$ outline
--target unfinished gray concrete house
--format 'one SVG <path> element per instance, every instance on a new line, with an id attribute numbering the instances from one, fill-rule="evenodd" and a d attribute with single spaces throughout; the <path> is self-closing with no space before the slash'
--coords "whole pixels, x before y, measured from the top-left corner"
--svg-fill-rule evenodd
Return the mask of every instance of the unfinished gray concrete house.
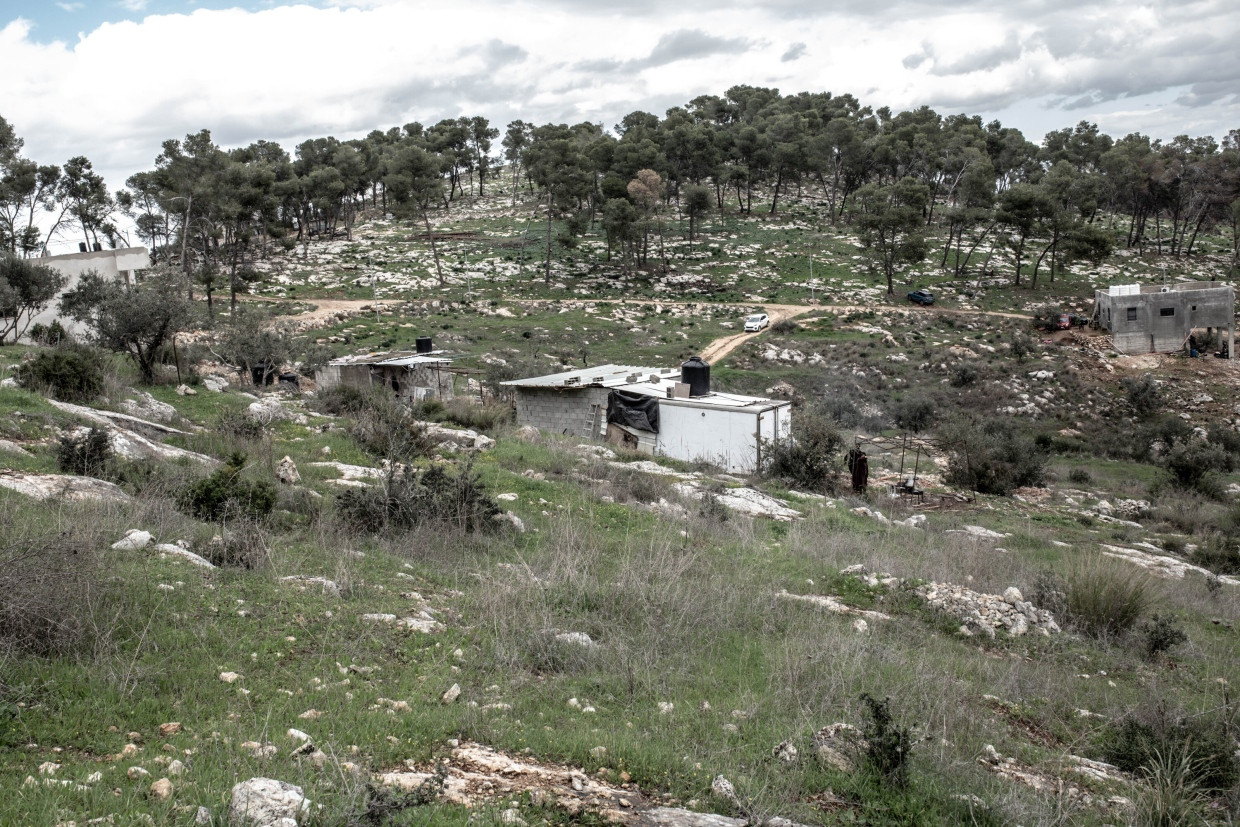
<path id="1" fill-rule="evenodd" d="M 1119 285 L 1095 292 L 1096 317 L 1100 325 L 1111 333 L 1116 350 L 1130 354 L 1184 350 L 1193 330 L 1227 330 L 1227 354 L 1234 359 L 1235 299 L 1233 286 L 1224 283 L 1187 281 L 1165 286 L 1157 285 Z"/>
<path id="2" fill-rule="evenodd" d="M 690 382 L 684 370 L 611 365 L 501 383 L 515 390 L 517 421 L 546 431 L 608 442 L 651 454 L 690 461 L 705 460 L 735 473 L 753 473 L 761 467 L 764 446 L 789 438 L 791 423 L 791 402 L 710 391 L 708 367 L 700 361 L 690 360 L 706 370 L 705 377 L 695 376 Z"/>
<path id="3" fill-rule="evenodd" d="M 381 386 L 389 388 L 398 399 L 407 403 L 419 402 L 428 399 L 448 400 L 454 398 L 456 372 L 451 368 L 452 360 L 439 351 L 427 351 L 422 353 L 391 352 L 341 357 L 330 362 L 315 372 L 315 380 L 320 389 L 329 389 L 338 385 L 344 385 L 364 390 Z"/>

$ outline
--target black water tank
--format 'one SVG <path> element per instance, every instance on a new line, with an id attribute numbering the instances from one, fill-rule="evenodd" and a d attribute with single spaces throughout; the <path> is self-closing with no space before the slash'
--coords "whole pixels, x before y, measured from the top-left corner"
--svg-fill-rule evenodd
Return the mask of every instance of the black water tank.
<path id="1" fill-rule="evenodd" d="M 431 353 L 432 349 L 432 339 L 428 335 L 423 337 L 418 337 L 415 343 L 416 353 L 421 354 Z"/>
<path id="2" fill-rule="evenodd" d="M 704 396 L 710 394 L 710 366 L 698 356 L 693 356 L 681 366 L 681 381 L 690 385 L 690 397 Z"/>
<path id="3" fill-rule="evenodd" d="M 88 247 L 86 242 L 79 242 L 78 244 L 79 248 L 79 252 L 84 253 L 88 252 Z"/>

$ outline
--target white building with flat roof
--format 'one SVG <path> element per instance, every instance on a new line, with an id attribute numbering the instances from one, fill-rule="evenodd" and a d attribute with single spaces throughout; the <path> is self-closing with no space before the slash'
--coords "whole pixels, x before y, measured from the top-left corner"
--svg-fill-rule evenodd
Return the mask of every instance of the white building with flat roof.
<path id="1" fill-rule="evenodd" d="M 120 281 L 132 286 L 142 272 L 150 268 L 150 256 L 145 246 L 115 249 L 90 251 L 62 255 L 46 256 L 29 260 L 34 263 L 52 268 L 66 277 L 66 283 L 61 292 L 47 309 L 33 318 L 31 325 L 38 324 L 47 325 L 58 319 L 64 327 L 73 331 L 81 326 L 59 316 L 59 302 L 62 295 L 76 287 L 82 276 L 89 271 L 95 271 L 104 277 Z"/>
<path id="2" fill-rule="evenodd" d="M 680 370 L 609 365 L 501 383 L 515 390 L 517 423 L 557 433 L 607 441 L 647 453 L 689 461 L 706 461 L 735 473 L 755 473 L 762 467 L 764 447 L 790 438 L 792 402 L 709 391 L 693 396 Z"/>

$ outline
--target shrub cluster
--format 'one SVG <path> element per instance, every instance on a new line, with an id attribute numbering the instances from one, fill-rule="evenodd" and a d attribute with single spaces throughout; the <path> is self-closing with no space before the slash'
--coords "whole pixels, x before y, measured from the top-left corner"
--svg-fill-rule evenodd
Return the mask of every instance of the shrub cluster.
<path id="1" fill-rule="evenodd" d="M 1088 636 L 1102 639 L 1118 637 L 1131 630 L 1146 611 L 1151 601 L 1147 576 L 1135 567 L 1115 564 L 1098 555 L 1079 559 L 1070 571 L 1066 579 L 1065 612 L 1067 620 Z"/>
<path id="2" fill-rule="evenodd" d="M 1163 705 L 1127 716 L 1106 728 L 1101 737 L 1100 752 L 1103 759 L 1127 772 L 1150 775 L 1164 759 L 1174 756 L 1188 761 L 1192 771 L 1192 782 L 1206 790 L 1229 790 L 1240 780 L 1240 763 L 1234 754 L 1235 748 L 1229 733 L 1227 721 L 1217 713 L 1191 716 L 1174 714 Z"/>
<path id="3" fill-rule="evenodd" d="M 372 533 L 409 529 L 426 524 L 440 524 L 457 530 L 469 532 L 480 531 L 498 524 L 492 519 L 502 511 L 487 493 L 478 475 L 469 464 L 457 474 L 450 474 L 444 467 L 437 465 L 420 472 L 407 469 L 390 473 L 379 485 L 345 491 L 336 496 L 336 511 L 341 521 L 351 529 Z"/>
<path id="4" fill-rule="evenodd" d="M 98 556 L 90 544 L 65 534 L 43 537 L 22 537 L 0 513 L 0 661 L 9 651 L 45 655 L 72 651 L 86 641 L 90 632 L 89 614 L 92 603 L 91 596 L 101 588 L 102 574 Z"/>
<path id="5" fill-rule="evenodd" d="M 34 359 L 21 365 L 14 376 L 20 387 L 37 390 L 47 389 L 58 400 L 73 402 L 89 401 L 103 394 L 105 376 L 103 356 L 97 350 L 82 345 L 67 343 L 51 349 L 40 351 Z"/>
<path id="6" fill-rule="evenodd" d="M 908 782 L 908 763 L 913 743 L 909 729 L 895 723 L 889 709 L 889 699 L 877 700 L 868 694 L 861 694 L 861 699 L 866 705 L 868 720 L 864 729 L 864 737 L 867 745 L 865 755 L 866 763 L 885 782 L 897 788 L 905 788 Z"/>
<path id="7" fill-rule="evenodd" d="M 246 464 L 246 456 L 240 453 L 233 453 L 224 466 L 205 478 L 190 484 L 181 491 L 177 499 L 177 506 L 183 512 L 204 521 L 221 522 L 232 520 L 257 520 L 266 517 L 274 506 L 277 495 L 275 484 L 265 480 L 255 481 L 244 479 L 242 473 Z"/>
<path id="8" fill-rule="evenodd" d="M 833 494 L 838 488 L 844 440 L 832 420 L 822 410 L 807 410 L 794 423 L 792 437 L 777 443 L 763 442 L 763 472 L 805 489 Z"/>
<path id="9" fill-rule="evenodd" d="M 75 435 L 67 434 L 59 439 L 56 449 L 57 468 L 63 473 L 109 479 L 115 477 L 114 454 L 108 433 L 93 426 Z"/>
<path id="10" fill-rule="evenodd" d="M 1043 485 L 1046 477 L 1047 447 L 1004 420 L 992 419 L 979 422 L 956 422 L 945 429 L 940 439 L 950 452 L 946 479 L 951 484 L 987 494 L 1006 495 L 1016 488 Z"/>

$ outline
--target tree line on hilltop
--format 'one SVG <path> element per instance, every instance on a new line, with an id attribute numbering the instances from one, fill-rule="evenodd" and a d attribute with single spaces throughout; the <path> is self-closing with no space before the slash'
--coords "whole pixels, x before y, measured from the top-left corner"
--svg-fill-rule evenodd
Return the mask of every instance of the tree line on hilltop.
<path id="1" fill-rule="evenodd" d="M 177 262 L 209 298 L 226 285 L 233 299 L 249 275 L 247 264 L 275 245 L 291 250 L 320 236 L 347 235 L 363 208 L 380 208 L 424 227 L 443 283 L 430 217 L 494 184 L 535 198 L 534 213 L 547 219 L 545 279 L 549 280 L 553 221 L 561 221 L 558 242 L 567 245 L 597 225 L 625 269 L 650 264 L 652 230 L 666 209 L 687 220 L 690 242 L 698 219 L 711 210 L 776 214 L 790 193 L 819 197 L 829 223 L 849 222 L 891 291 L 896 271 L 931 254 L 927 232 L 933 226 L 942 240 L 939 265 L 954 274 L 985 265 L 974 253 L 999 244 L 1015 258 L 1014 284 L 1030 265 L 1029 283 L 1075 259 L 1101 260 L 1117 241 L 1142 253 L 1191 257 L 1200 234 L 1224 228 L 1231 239 L 1233 271 L 1240 256 L 1240 129 L 1223 138 L 1179 136 L 1167 143 L 1134 133 L 1116 140 L 1086 122 L 1047 133 L 1039 146 L 1014 128 L 962 114 L 944 117 L 927 107 L 893 114 L 888 107 L 873 109 L 847 94 L 809 93 L 782 96 L 776 89 L 736 86 L 721 96 L 700 96 L 660 117 L 640 110 L 627 115 L 610 131 L 594 123 L 536 125 L 516 119 L 501 133 L 481 117 L 448 118 L 428 127 L 415 122 L 344 142 L 330 136 L 304 141 L 291 154 L 271 140 L 225 151 L 213 142 L 209 129 L 164 142 L 151 170 L 136 173 L 114 194 L 82 155 L 60 166 L 40 164 L 21 156 L 22 141 L 0 116 L 0 250 L 21 258 L 45 254 L 50 239 L 73 229 L 89 244 L 128 242 L 116 219 L 124 214 L 157 259 Z"/>

